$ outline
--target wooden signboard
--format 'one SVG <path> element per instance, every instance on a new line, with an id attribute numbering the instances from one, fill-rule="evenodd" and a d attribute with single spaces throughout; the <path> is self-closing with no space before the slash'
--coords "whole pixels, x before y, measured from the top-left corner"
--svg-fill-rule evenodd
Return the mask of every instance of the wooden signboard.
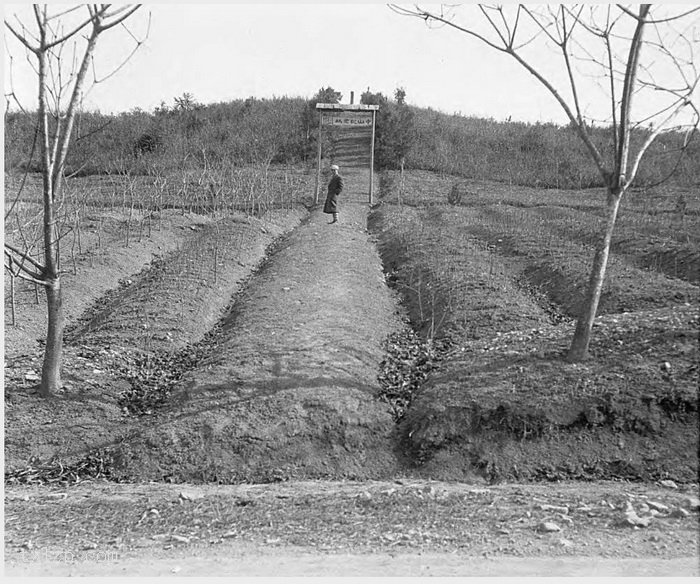
<path id="1" fill-rule="evenodd" d="M 357 104 L 333 104 L 319 103 L 315 106 L 320 115 L 320 123 L 318 139 L 317 168 L 315 195 L 315 203 L 319 202 L 319 193 L 321 166 L 322 127 L 329 126 L 351 128 L 371 127 L 370 165 L 369 172 L 369 204 L 373 204 L 373 184 L 375 135 L 376 115 L 379 105 Z"/>
<path id="2" fill-rule="evenodd" d="M 373 116 L 372 112 L 329 112 L 321 114 L 321 121 L 322 125 L 327 126 L 352 127 L 371 127 L 373 122 Z"/>

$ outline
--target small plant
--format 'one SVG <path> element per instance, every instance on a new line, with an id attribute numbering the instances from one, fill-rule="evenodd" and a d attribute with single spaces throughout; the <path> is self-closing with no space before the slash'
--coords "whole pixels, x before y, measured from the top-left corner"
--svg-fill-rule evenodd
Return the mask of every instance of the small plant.
<path id="1" fill-rule="evenodd" d="M 450 205 L 461 205 L 462 201 L 464 189 L 462 185 L 456 182 L 451 189 L 448 195 L 447 200 Z"/>

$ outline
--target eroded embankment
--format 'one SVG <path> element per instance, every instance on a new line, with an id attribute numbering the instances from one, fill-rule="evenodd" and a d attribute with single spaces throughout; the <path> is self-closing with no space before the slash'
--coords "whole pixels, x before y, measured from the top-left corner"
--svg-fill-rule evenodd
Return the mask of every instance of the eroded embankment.
<path id="1" fill-rule="evenodd" d="M 394 427 L 388 407 L 378 399 L 377 377 L 383 339 L 401 327 L 394 296 L 386 286 L 379 257 L 366 231 L 366 206 L 348 203 L 344 206 L 341 225 L 327 225 L 327 217 L 316 210 L 309 221 L 294 231 L 242 294 L 221 328 L 218 346 L 200 366 L 187 373 L 173 389 L 170 400 L 154 419 L 141 425 L 116 451 L 116 472 L 119 476 L 153 480 L 238 482 L 281 480 L 289 478 L 376 478 L 392 476 L 397 467 L 391 435 Z"/>

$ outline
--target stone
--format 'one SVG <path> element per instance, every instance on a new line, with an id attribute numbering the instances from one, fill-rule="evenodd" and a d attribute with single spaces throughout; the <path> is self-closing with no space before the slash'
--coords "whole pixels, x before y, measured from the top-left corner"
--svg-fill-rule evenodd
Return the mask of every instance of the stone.
<path id="1" fill-rule="evenodd" d="M 57 500 L 62 500 L 67 498 L 67 493 L 51 493 L 46 496 L 48 499 Z"/>
<path id="2" fill-rule="evenodd" d="M 566 506 L 562 506 L 545 504 L 539 504 L 538 508 L 545 511 L 551 511 L 564 514 L 568 514 L 570 509 Z"/>
<path id="3" fill-rule="evenodd" d="M 187 501 L 192 501 L 197 500 L 203 498 L 203 494 L 191 491 L 182 491 L 179 495 L 180 499 Z"/>
<path id="4" fill-rule="evenodd" d="M 671 512 L 670 517 L 677 518 L 685 518 L 689 516 L 690 512 L 685 509 L 681 507 L 678 507 Z"/>
<path id="5" fill-rule="evenodd" d="M 686 508 L 691 511 L 700 511 L 700 499 L 696 497 L 691 496 L 686 498 L 685 497 L 683 504 L 684 508 Z"/>
<path id="6" fill-rule="evenodd" d="M 664 479 L 659 482 L 659 484 L 665 487 L 673 489 L 678 489 L 678 485 L 672 480 L 668 479 Z"/>
<path id="7" fill-rule="evenodd" d="M 569 525 L 573 525 L 573 519 L 567 515 L 562 513 L 560 513 L 559 515 L 558 513 L 558 518 L 563 521 Z"/>
<path id="8" fill-rule="evenodd" d="M 557 532 L 561 531 L 561 527 L 556 524 L 557 523 L 551 522 L 541 522 L 537 527 L 538 532 L 546 533 Z"/>
<path id="9" fill-rule="evenodd" d="M 647 505 L 652 509 L 654 509 L 658 511 L 666 511 L 670 508 L 668 506 L 662 503 L 649 500 L 651 501 L 647 501 Z"/>
<path id="10" fill-rule="evenodd" d="M 625 511 L 625 517 L 620 523 L 621 526 L 638 527 L 648 527 L 651 522 L 652 516 L 640 517 L 632 510 Z"/>

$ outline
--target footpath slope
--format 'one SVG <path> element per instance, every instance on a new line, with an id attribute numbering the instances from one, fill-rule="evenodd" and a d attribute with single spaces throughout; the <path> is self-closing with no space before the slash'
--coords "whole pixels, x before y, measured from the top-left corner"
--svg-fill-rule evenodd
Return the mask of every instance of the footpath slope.
<path id="1" fill-rule="evenodd" d="M 117 450 L 118 470 L 126 476 L 155 480 L 239 482 L 308 478 L 387 478 L 398 469 L 390 436 L 394 427 L 388 407 L 377 399 L 379 366 L 384 338 L 401 327 L 397 300 L 385 284 L 380 258 L 367 231 L 369 173 L 366 158 L 369 146 L 367 134 L 348 133 L 336 144 L 334 161 L 341 165 L 346 187 L 340 198 L 341 223 L 331 225 L 320 204 L 307 221 L 285 238 L 266 265 L 259 271 L 226 319 L 209 358 L 199 367 L 189 372 L 174 389 L 169 404 L 158 417 L 143 426 Z M 327 177 L 324 173 L 320 199 L 322 204 Z"/>

